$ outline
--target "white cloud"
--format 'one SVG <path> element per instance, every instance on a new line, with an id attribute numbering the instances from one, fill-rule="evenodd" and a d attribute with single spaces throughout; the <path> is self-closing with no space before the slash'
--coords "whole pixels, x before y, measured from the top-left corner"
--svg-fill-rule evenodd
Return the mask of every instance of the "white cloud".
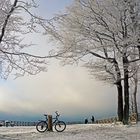
<path id="1" fill-rule="evenodd" d="M 28 115 L 32 113 L 37 114 L 42 114 L 46 112 L 48 113 L 52 113 L 57 110 L 68 116 L 77 115 L 92 112 L 97 112 L 106 110 L 108 111 L 115 107 L 116 103 L 115 95 L 113 87 L 109 89 L 107 85 L 103 85 L 103 83 L 98 82 L 93 79 L 90 79 L 89 75 L 85 69 L 77 66 L 71 66 L 61 67 L 56 64 L 52 65 L 47 73 L 42 73 L 38 75 L 34 76 L 26 76 L 18 79 L 14 81 L 7 81 L 12 83 L 13 86 L 9 87 L 1 88 L 1 93 L 0 106 L 1 104 L 0 110 L 10 113 L 23 115 Z"/>

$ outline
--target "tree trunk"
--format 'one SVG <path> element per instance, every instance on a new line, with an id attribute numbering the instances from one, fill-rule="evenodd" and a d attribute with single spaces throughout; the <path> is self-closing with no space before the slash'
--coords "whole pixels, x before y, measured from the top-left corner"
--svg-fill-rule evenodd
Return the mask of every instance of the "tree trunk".
<path id="1" fill-rule="evenodd" d="M 135 121 L 138 121 L 138 115 L 137 102 L 137 96 L 136 98 L 137 94 L 137 85 L 138 83 L 137 74 L 135 78 L 134 77 L 135 83 L 134 94 L 133 92 L 134 96 L 134 110 L 137 116 L 136 115 L 137 119 L 136 117 L 137 120 Z"/>
<path id="2" fill-rule="evenodd" d="M 123 57 L 123 61 L 124 75 L 124 112 L 123 116 L 124 114 L 123 118 L 123 122 L 124 124 L 128 124 L 129 116 L 129 83 L 128 78 L 129 80 L 128 73 L 128 60 L 126 56 Z"/>
<path id="3" fill-rule="evenodd" d="M 118 113 L 117 111 L 118 115 L 118 119 L 119 121 L 123 121 L 123 93 L 122 88 L 121 77 L 121 73 L 119 68 L 118 63 L 115 58 L 114 61 L 113 61 L 115 65 L 115 69 L 117 76 L 117 82 L 116 82 L 118 94 Z"/>
<path id="4" fill-rule="evenodd" d="M 118 121 L 123 121 L 123 99 L 122 88 L 121 81 L 117 83 L 118 97 Z"/>

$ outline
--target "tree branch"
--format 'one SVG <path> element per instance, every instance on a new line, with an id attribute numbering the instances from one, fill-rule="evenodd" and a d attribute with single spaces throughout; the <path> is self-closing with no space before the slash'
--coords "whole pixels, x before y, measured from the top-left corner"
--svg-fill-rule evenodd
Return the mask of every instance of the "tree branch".
<path id="1" fill-rule="evenodd" d="M 114 60 L 114 58 L 107 57 L 107 58 L 103 56 L 93 52 L 89 50 L 86 50 L 87 52 L 97 57 L 102 59 L 107 60 L 112 63 Z"/>
<path id="2" fill-rule="evenodd" d="M 0 43 L 1 43 L 5 33 L 6 27 L 8 23 L 8 21 L 11 15 L 15 8 L 17 4 L 18 0 L 15 0 L 13 6 L 12 5 L 11 9 L 8 14 L 5 20 L 3 25 L 2 30 L 0 37 Z"/>

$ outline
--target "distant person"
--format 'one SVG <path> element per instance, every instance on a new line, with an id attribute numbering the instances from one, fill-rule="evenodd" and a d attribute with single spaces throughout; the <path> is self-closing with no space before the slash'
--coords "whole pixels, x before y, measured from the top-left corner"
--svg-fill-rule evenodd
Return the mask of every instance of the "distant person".
<path id="1" fill-rule="evenodd" d="M 86 125 L 88 123 L 88 119 L 86 117 L 85 122 Z"/>
<path id="2" fill-rule="evenodd" d="M 92 123 L 96 122 L 95 121 L 95 119 L 93 115 L 91 118 Z"/>

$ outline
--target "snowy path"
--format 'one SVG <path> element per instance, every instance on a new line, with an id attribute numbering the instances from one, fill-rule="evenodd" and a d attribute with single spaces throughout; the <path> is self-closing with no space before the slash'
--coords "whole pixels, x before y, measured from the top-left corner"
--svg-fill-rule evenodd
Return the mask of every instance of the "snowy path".
<path id="1" fill-rule="evenodd" d="M 76 125 L 68 125 L 65 131 L 61 133 L 55 132 L 50 132 L 40 133 L 36 131 L 35 127 L 12 127 L 5 128 L 7 127 L 1 127 L 0 130 L 0 140 L 140 140 L 140 124 L 136 125 L 129 126 L 115 125 L 108 124 L 104 125 L 98 124 L 89 124 L 87 125 L 83 124 L 80 124 Z"/>

